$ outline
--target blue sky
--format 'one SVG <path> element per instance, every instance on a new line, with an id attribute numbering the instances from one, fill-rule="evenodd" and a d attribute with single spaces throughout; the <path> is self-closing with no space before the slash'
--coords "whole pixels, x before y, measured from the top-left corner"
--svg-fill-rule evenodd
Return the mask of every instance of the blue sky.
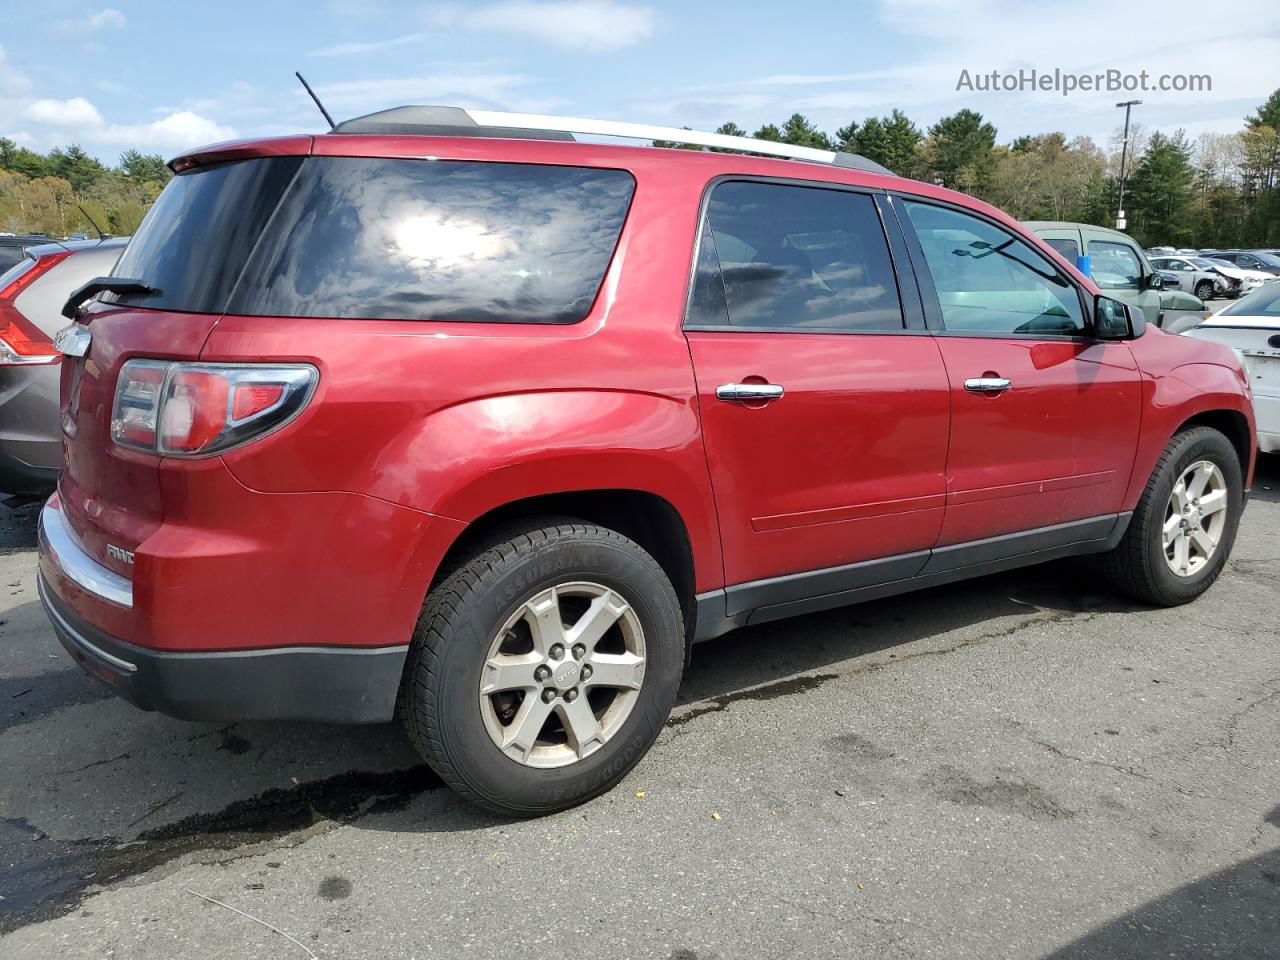
<path id="1" fill-rule="evenodd" d="M 71 0 L 7 0 L 0 24 L 0 134 L 41 150 L 74 141 L 109 162 L 130 147 L 166 154 L 214 140 L 323 129 L 322 123 L 291 74 L 300 68 L 339 119 L 402 103 L 433 103 L 632 120 L 709 129 L 728 119 L 750 129 L 801 110 L 826 130 L 898 107 L 923 126 L 963 106 L 979 110 L 997 125 L 1000 140 L 1051 130 L 1092 136 L 1104 145 L 1118 126 L 1120 93 L 957 93 L 959 71 L 1148 69 L 1151 73 L 1208 73 L 1214 78 L 1212 92 L 1135 94 L 1146 101 L 1136 115 L 1147 129 L 1230 132 L 1280 83 L 1280 3 L 1241 0 L 1224 7 L 1173 0 L 1156 4 L 1087 0 L 998 3 L 993 0 L 881 0 L 869 3 L 644 2 L 640 0 L 485 0 L 466 4 L 371 0 L 223 0 L 212 4 L 122 0 L 88 3 Z"/>

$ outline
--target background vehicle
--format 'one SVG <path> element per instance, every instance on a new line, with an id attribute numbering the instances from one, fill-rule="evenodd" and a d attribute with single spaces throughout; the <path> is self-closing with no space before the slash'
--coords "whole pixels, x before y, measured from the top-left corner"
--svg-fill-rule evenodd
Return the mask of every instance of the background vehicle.
<path id="1" fill-rule="evenodd" d="M 1180 333 L 1202 322 L 1212 314 L 1209 307 L 1198 298 L 1191 294 L 1173 287 L 1166 287 L 1160 291 L 1161 306 L 1160 329 L 1168 333 Z"/>
<path id="2" fill-rule="evenodd" d="M 49 243 L 51 238 L 45 235 L 9 235 L 0 235 L 0 273 L 6 272 L 25 258 L 29 249 L 35 246 Z"/>
<path id="3" fill-rule="evenodd" d="M 1151 264 L 1158 270 L 1172 272 L 1185 279 L 1182 287 L 1202 300 L 1208 300 L 1225 295 L 1228 291 L 1229 281 L 1212 262 L 1205 262 L 1205 258 L 1192 258 L 1181 256 L 1166 256 L 1152 259 Z"/>
<path id="4" fill-rule="evenodd" d="M 73 293 L 70 308 L 101 293 L 60 336 L 67 466 L 41 516 L 39 591 L 62 643 L 88 670 L 135 703 L 189 718 L 266 717 L 376 723 L 399 715 L 422 755 L 457 791 L 488 808 L 526 816 L 564 808 L 610 788 L 645 754 L 670 714 L 690 644 L 734 628 L 1065 556 L 1101 553 L 1107 582 L 1156 604 L 1187 603 L 1211 585 L 1228 557 L 1251 473 L 1253 424 L 1243 371 L 1231 350 L 1161 334 L 998 210 L 956 192 L 896 177 L 856 156 L 692 131 L 435 108 L 402 108 L 340 124 L 330 133 L 219 145 L 185 155 L 110 277 Z M 767 156 L 566 142 L 572 133 L 670 139 Z"/>
<path id="5" fill-rule="evenodd" d="M 27 247 L 26 257 L 0 276 L 0 493 L 28 497 L 45 497 L 54 489 L 62 459 L 58 408 L 59 402 L 60 356 L 54 349 L 51 338 L 66 322 L 60 311 L 69 293 L 92 277 L 109 273 L 129 238 L 39 244 Z"/>
<path id="6" fill-rule="evenodd" d="M 1088 256 L 1091 261 L 1091 279 L 1107 294 L 1141 309 L 1148 323 L 1159 326 L 1160 320 L 1162 279 L 1135 241 L 1127 235 L 1118 231 L 1082 223 L 1035 221 L 1027 221 L 1024 225 L 1074 265 L 1078 256 Z"/>
<path id="7" fill-rule="evenodd" d="M 1208 258 L 1226 261 L 1242 269 L 1268 274 L 1273 277 L 1280 276 L 1280 258 L 1272 254 L 1260 251 L 1216 251 L 1205 254 Z"/>
<path id="8" fill-rule="evenodd" d="M 1215 270 L 1222 274 L 1228 281 L 1228 296 L 1234 298 L 1246 295 L 1275 279 L 1269 274 L 1259 271 L 1242 268 L 1225 260 L 1216 259 L 1209 257 L 1199 257 L 1196 262 L 1211 264 Z"/>
<path id="9" fill-rule="evenodd" d="M 1257 290 L 1227 307 L 1183 334 L 1193 338 L 1225 344 L 1233 349 L 1242 360 L 1250 379 L 1257 426 L 1257 444 L 1263 452 L 1280 453 L 1280 283 L 1273 283 Z"/>

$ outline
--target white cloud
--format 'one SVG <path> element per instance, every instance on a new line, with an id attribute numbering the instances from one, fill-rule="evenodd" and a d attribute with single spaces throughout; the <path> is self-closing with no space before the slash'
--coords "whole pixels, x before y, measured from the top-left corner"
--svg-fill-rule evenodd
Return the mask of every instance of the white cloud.
<path id="1" fill-rule="evenodd" d="M 176 151 L 236 137 L 236 130 L 188 109 L 171 109 L 166 115 L 148 123 L 125 124 L 108 122 L 94 104 L 84 97 L 73 97 L 68 99 L 42 98 L 25 102 L 18 111 L 0 110 L 0 126 L 18 119 L 35 126 L 21 131 L 23 141 L 46 147 L 75 141 L 88 148 L 95 146 L 126 146 L 145 150 Z M 15 140 L 20 134 L 10 134 Z"/>
<path id="2" fill-rule="evenodd" d="M 112 8 L 105 8 L 84 18 L 74 20 L 70 19 L 59 20 L 54 26 L 56 30 L 64 33 L 83 34 L 92 34 L 104 29 L 121 29 L 127 24 L 127 17 L 119 10 Z"/>
<path id="3" fill-rule="evenodd" d="M 178 111 L 153 122 L 144 124 L 109 124 L 89 138 L 93 142 L 136 147 L 140 149 L 181 150 L 216 142 L 236 139 L 237 133 L 233 127 L 222 125 L 189 111 Z"/>
<path id="4" fill-rule="evenodd" d="M 99 112 L 89 101 L 82 97 L 75 97 L 67 100 L 41 99 L 28 104 L 23 112 L 25 118 L 45 125 L 62 128 L 87 128 L 104 126 L 105 122 Z"/>
<path id="5" fill-rule="evenodd" d="M 656 20 L 653 10 L 646 6 L 620 3 L 613 0 L 510 0 L 472 10 L 461 15 L 460 22 L 470 29 L 524 34 L 565 48 L 604 52 L 631 46 L 649 38 L 654 32 Z"/>
<path id="6" fill-rule="evenodd" d="M 412 33 L 378 41 L 356 42 L 342 43 L 308 52 L 308 56 L 317 57 L 328 57 L 363 54 L 420 42 L 427 38 L 424 33 Z"/>

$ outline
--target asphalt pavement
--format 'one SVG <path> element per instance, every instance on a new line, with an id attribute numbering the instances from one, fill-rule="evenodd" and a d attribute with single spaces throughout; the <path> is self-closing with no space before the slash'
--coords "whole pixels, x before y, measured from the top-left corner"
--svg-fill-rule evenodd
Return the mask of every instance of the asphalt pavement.
<path id="1" fill-rule="evenodd" d="M 35 598 L 32 507 L 0 515 L 0 957 L 24 958 L 322 958 L 529 957 L 724 960 L 728 958 L 1262 958 L 1280 955 L 1280 457 L 1264 461 L 1228 570 L 1204 597 L 1183 609 L 1153 610 L 1110 594 L 1086 563 L 1055 564 L 746 630 L 697 647 L 674 715 L 652 751 L 616 790 L 586 806 L 538 821 L 511 822 L 474 811 L 439 784 L 394 727 L 343 728 L 284 723 L 192 724 L 144 713 L 107 696 L 60 651 Z"/>

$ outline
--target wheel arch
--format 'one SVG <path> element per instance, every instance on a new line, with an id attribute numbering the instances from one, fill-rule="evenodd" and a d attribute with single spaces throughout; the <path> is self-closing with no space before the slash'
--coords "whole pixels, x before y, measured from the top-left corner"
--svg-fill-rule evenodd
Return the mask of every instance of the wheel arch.
<path id="1" fill-rule="evenodd" d="M 1198 426 L 1210 427 L 1225 435 L 1231 443 L 1239 458 L 1242 472 L 1247 477 L 1253 454 L 1253 436 L 1248 418 L 1239 410 L 1219 408 L 1200 412 L 1187 418 L 1174 431 L 1174 436 Z"/>
<path id="2" fill-rule="evenodd" d="M 470 556 L 506 538 L 504 532 L 517 528 L 523 523 L 540 519 L 573 519 L 609 528 L 635 541 L 655 559 L 669 578 L 680 601 L 688 638 L 692 636 L 696 586 L 694 547 L 689 528 L 679 510 L 666 498 L 645 490 L 630 488 L 614 488 L 555 492 L 525 497 L 497 505 L 471 520 L 447 548 L 428 586 L 428 592 Z"/>

